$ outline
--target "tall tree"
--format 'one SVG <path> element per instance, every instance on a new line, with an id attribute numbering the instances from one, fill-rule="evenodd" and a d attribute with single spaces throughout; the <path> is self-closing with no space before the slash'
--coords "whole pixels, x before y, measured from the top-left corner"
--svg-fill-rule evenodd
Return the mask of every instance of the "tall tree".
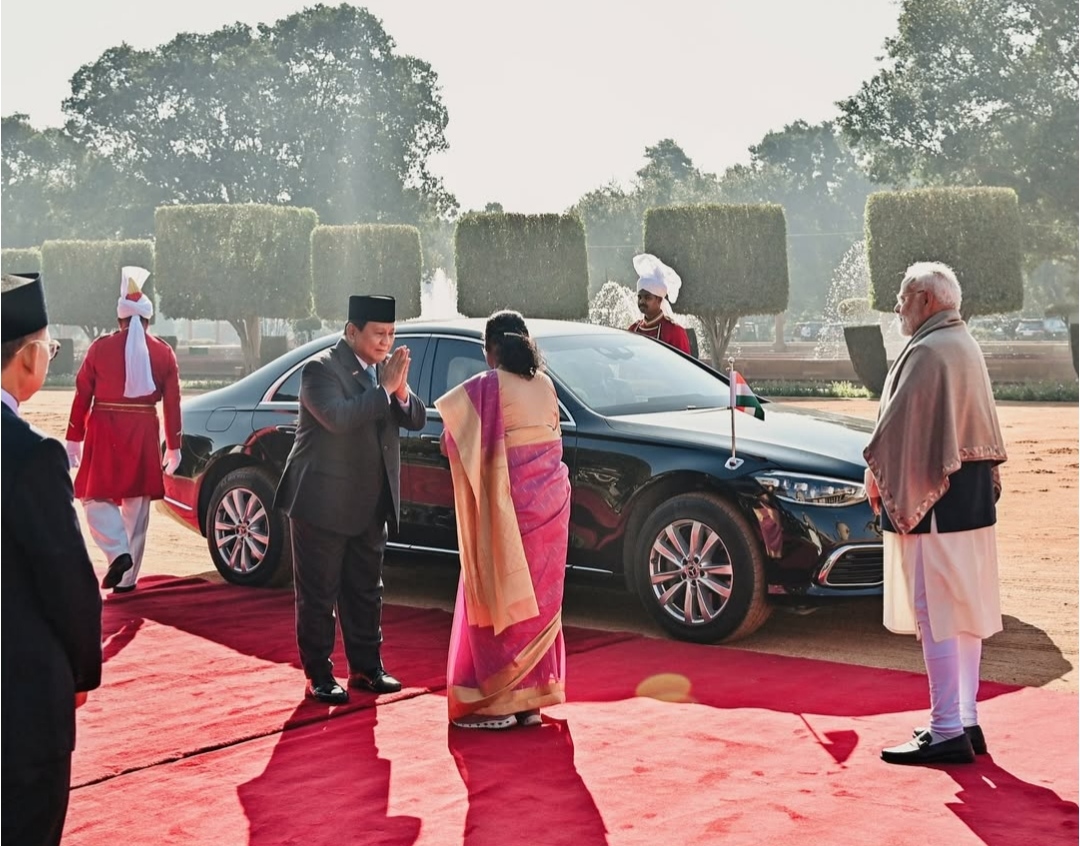
<path id="1" fill-rule="evenodd" d="M 1063 257 L 1076 264 L 1078 192 L 1078 10 L 1076 0 L 902 0 L 898 35 L 887 40 L 885 66 L 854 95 L 841 103 L 841 125 L 868 159 L 873 180 L 903 188 L 915 185 L 997 186 L 1015 189 L 1026 226 L 1025 247 L 1031 259 Z"/>
<path id="2" fill-rule="evenodd" d="M 0 183 L 0 229 L 5 247 L 28 247 L 40 245 L 45 239 L 59 237 L 64 234 L 53 218 L 51 197 L 58 189 L 63 170 L 64 153 L 60 150 L 63 140 L 55 130 L 49 133 L 38 132 L 29 124 L 28 115 L 17 113 L 3 118 L 0 139 L 2 147 L 2 179 Z"/>
<path id="3" fill-rule="evenodd" d="M 590 291 L 594 293 L 609 279 L 632 285 L 635 278 L 631 261 L 633 255 L 641 250 L 644 215 L 649 208 L 680 204 L 717 201 L 719 194 L 716 176 L 699 170 L 681 147 L 672 139 L 663 139 L 643 151 L 647 163 L 636 172 L 636 179 L 628 190 L 613 182 L 585 194 L 571 210 L 581 216 L 586 228 L 589 257 Z"/>
<path id="4" fill-rule="evenodd" d="M 765 135 L 761 142 L 749 148 L 751 156 L 750 165 L 737 165 L 728 169 L 720 180 L 721 195 L 726 203 L 776 203 L 783 206 L 789 229 L 788 242 L 791 278 L 791 305 L 793 310 L 820 314 L 824 308 L 834 272 L 852 243 L 862 238 L 864 205 L 874 187 L 859 165 L 854 154 L 830 121 L 812 125 L 800 120 Z"/>
<path id="5" fill-rule="evenodd" d="M 186 33 L 153 50 L 139 50 L 124 44 L 106 51 L 98 60 L 79 69 L 72 80 L 72 95 L 63 103 L 72 136 L 94 150 L 108 154 L 118 166 L 153 188 L 162 203 L 255 203 L 286 204 L 314 208 L 325 223 L 417 222 L 426 214 L 451 212 L 456 203 L 428 167 L 429 156 L 447 148 L 444 132 L 448 117 L 438 90 L 436 74 L 426 62 L 399 53 L 378 19 L 363 9 L 343 4 L 337 7 L 315 6 L 274 23 L 254 28 L 238 23 L 206 35 Z"/>
<path id="6" fill-rule="evenodd" d="M 177 205 L 158 207 L 155 217 L 155 273 L 162 313 L 172 318 L 227 320 L 239 334 L 247 370 L 253 370 L 261 360 L 261 331 L 264 318 L 291 319 L 308 317 L 312 312 L 311 235 L 318 222 L 313 210 L 290 207 L 236 203 L 232 204 Z"/>
<path id="7" fill-rule="evenodd" d="M 112 239 L 150 236 L 153 231 L 153 200 L 145 185 L 117 169 L 111 160 L 90 150 L 70 137 L 65 130 L 53 128 L 38 130 L 32 127 L 25 114 L 13 114 L 2 119 L 2 181 L 0 185 L 0 206 L 3 245 L 8 246 L 36 245 L 51 239 Z"/>

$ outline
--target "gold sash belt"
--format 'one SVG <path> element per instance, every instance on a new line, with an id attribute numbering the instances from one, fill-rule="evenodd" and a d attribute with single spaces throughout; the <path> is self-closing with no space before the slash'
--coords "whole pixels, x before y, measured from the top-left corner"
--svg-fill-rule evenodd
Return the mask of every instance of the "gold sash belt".
<path id="1" fill-rule="evenodd" d="M 132 404 L 122 403 L 100 402 L 95 402 L 93 406 L 93 410 L 130 412 L 156 415 L 156 406 L 152 404 L 130 403 Z"/>

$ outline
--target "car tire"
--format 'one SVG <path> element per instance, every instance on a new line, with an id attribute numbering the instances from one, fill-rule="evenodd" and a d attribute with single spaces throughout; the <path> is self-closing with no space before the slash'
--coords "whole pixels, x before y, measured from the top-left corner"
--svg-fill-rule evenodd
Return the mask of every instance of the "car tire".
<path id="1" fill-rule="evenodd" d="M 641 601 L 658 624 L 679 640 L 706 643 L 735 640 L 748 635 L 765 623 L 772 609 L 767 601 L 764 561 L 761 546 L 744 516 L 730 502 L 711 494 L 695 493 L 676 496 L 653 510 L 639 531 L 632 568 L 632 582 Z"/>
<path id="2" fill-rule="evenodd" d="M 225 580 L 233 584 L 259 587 L 284 585 L 291 577 L 291 545 L 287 516 L 272 506 L 277 482 L 267 472 L 257 467 L 242 467 L 227 473 L 218 484 L 210 500 L 206 522 L 206 536 L 210 554 L 216 568 Z"/>

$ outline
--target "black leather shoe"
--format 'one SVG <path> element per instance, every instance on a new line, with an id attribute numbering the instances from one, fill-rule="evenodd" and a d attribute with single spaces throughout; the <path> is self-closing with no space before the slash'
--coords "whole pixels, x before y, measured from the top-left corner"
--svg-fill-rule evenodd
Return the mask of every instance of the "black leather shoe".
<path id="1" fill-rule="evenodd" d="M 120 582 L 126 572 L 132 568 L 134 564 L 133 560 L 129 554 L 125 553 L 118 556 L 110 565 L 101 583 L 101 587 L 106 589 L 115 588 Z"/>
<path id="2" fill-rule="evenodd" d="M 381 694 L 397 692 L 401 690 L 402 686 L 401 682 L 387 672 L 381 666 L 371 671 L 354 673 L 349 677 L 349 686 L 353 688 Z"/>
<path id="3" fill-rule="evenodd" d="M 978 724 L 973 726 L 965 726 L 964 731 L 971 742 L 973 750 L 976 755 L 983 755 L 987 754 L 987 748 L 985 738 L 982 729 Z M 918 727 L 913 730 L 913 737 L 918 738 L 923 734 L 929 734 L 929 727 Z"/>
<path id="4" fill-rule="evenodd" d="M 125 586 L 123 585 L 118 585 L 112 589 L 112 594 L 123 594 L 131 592 L 137 588 L 135 584 Z"/>
<path id="5" fill-rule="evenodd" d="M 348 692 L 333 678 L 328 679 L 310 680 L 307 691 L 307 696 L 321 702 L 329 704 L 340 704 L 348 702 Z"/>
<path id="6" fill-rule="evenodd" d="M 918 737 L 898 746 L 881 750 L 881 759 L 889 763 L 922 765 L 927 764 L 966 764 L 975 762 L 975 754 L 970 740 L 966 733 L 932 745 L 930 732 L 926 732 Z"/>

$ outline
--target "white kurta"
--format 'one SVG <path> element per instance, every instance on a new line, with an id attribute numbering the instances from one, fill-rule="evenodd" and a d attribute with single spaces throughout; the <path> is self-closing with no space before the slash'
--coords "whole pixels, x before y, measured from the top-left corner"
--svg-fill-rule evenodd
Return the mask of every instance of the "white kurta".
<path id="1" fill-rule="evenodd" d="M 984 639 L 1002 630 L 995 526 L 959 532 L 937 533 L 936 519 L 932 518 L 930 533 L 916 534 L 884 533 L 884 586 L 883 623 L 893 633 L 918 635 L 914 606 L 915 561 L 921 546 L 930 626 L 933 638 L 938 641 L 965 633 Z"/>

